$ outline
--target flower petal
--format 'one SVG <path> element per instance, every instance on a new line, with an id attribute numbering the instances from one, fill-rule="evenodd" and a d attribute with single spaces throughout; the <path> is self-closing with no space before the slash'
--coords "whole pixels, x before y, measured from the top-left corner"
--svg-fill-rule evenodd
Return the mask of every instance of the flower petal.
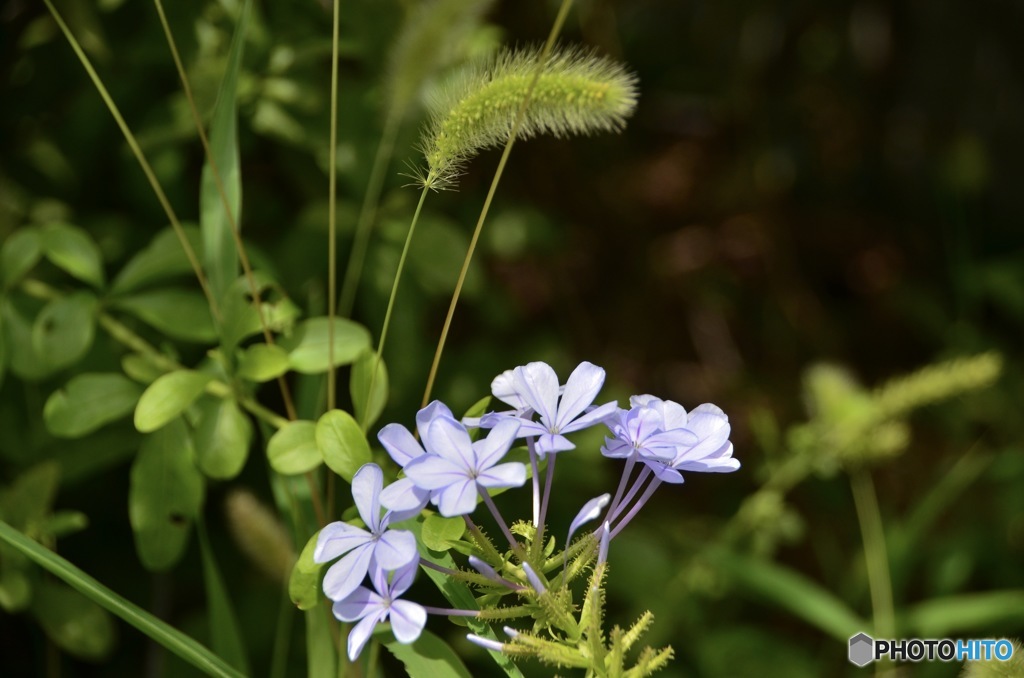
<path id="1" fill-rule="evenodd" d="M 465 426 L 456 420 L 448 417 L 439 417 L 430 423 L 424 436 L 425 445 L 428 451 L 461 467 L 468 470 L 474 468 L 475 456 L 472 449 L 472 441 Z"/>
<path id="2" fill-rule="evenodd" d="M 561 433 L 568 433 L 584 429 L 594 425 L 606 422 L 609 418 L 614 416 L 618 408 L 616 401 L 611 401 L 600 406 L 559 428 Z"/>
<path id="3" fill-rule="evenodd" d="M 370 541 L 351 551 L 328 569 L 323 582 L 323 589 L 326 596 L 331 599 L 337 601 L 346 598 L 362 583 L 368 572 L 371 557 L 374 550 Z"/>
<path id="4" fill-rule="evenodd" d="M 426 623 L 427 613 L 422 606 L 413 602 L 404 600 L 393 600 L 390 609 L 390 618 L 393 632 L 396 639 L 399 643 L 408 644 L 414 642 L 420 635 Z"/>
<path id="5" fill-rule="evenodd" d="M 375 544 L 374 557 L 379 566 L 386 570 L 395 570 L 412 562 L 418 558 L 415 536 L 409 530 L 386 530 Z"/>
<path id="6" fill-rule="evenodd" d="M 365 587 L 359 586 L 350 595 L 343 599 L 335 602 L 332 608 L 334 614 L 340 621 L 353 622 L 363 618 L 378 608 L 382 608 L 383 600 L 381 596 Z"/>
<path id="7" fill-rule="evenodd" d="M 444 416 L 453 419 L 455 418 L 451 411 L 445 404 L 438 400 L 435 400 L 417 412 L 416 420 L 418 431 L 422 437 L 425 433 L 431 421 L 439 417 Z"/>
<path id="8" fill-rule="evenodd" d="M 574 449 L 575 445 L 562 435 L 547 433 L 537 439 L 535 450 L 539 457 L 543 459 L 547 453 L 555 453 Z"/>
<path id="9" fill-rule="evenodd" d="M 371 463 L 366 463 L 354 475 L 352 481 L 352 495 L 360 516 L 371 533 L 379 533 L 381 515 L 379 498 L 383 485 L 383 473 L 378 465 Z"/>
<path id="10" fill-rule="evenodd" d="M 559 385 L 558 378 L 553 368 L 542 362 L 531 362 L 524 366 L 517 367 L 513 372 L 513 380 L 515 391 L 529 407 L 538 413 L 544 423 L 550 427 L 554 425 L 556 421 L 559 392 Z"/>
<path id="11" fill-rule="evenodd" d="M 396 569 L 392 576 L 391 582 L 389 586 L 390 596 L 393 599 L 398 597 L 405 593 L 411 586 L 419 568 L 419 559 L 406 565 Z"/>
<path id="12" fill-rule="evenodd" d="M 314 553 L 314 563 L 324 563 L 334 559 L 371 540 L 372 536 L 367 531 L 344 522 L 337 521 L 329 524 L 320 531 Z"/>
<path id="13" fill-rule="evenodd" d="M 475 481 L 480 485 L 489 488 L 498 488 L 519 487 L 525 484 L 527 478 L 525 464 L 518 462 L 509 462 L 491 467 L 478 475 Z"/>
<path id="14" fill-rule="evenodd" d="M 430 491 L 417 486 L 411 478 L 406 477 L 398 480 L 385 487 L 381 493 L 380 498 L 381 504 L 392 512 L 388 522 L 396 522 L 407 519 L 419 514 L 427 504 L 430 495 Z"/>
<path id="15" fill-rule="evenodd" d="M 482 470 L 491 467 L 507 454 L 520 428 L 520 419 L 506 418 L 498 423 L 485 438 L 472 444 L 476 457 L 475 469 Z"/>
<path id="16" fill-rule="evenodd" d="M 460 482 L 450 484 L 437 495 L 439 513 L 445 517 L 453 517 L 467 514 L 475 510 L 477 501 L 477 491 L 476 484 L 467 478 Z"/>
<path id="17" fill-rule="evenodd" d="M 408 429 L 402 425 L 394 423 L 387 425 L 380 430 L 377 437 L 393 460 L 400 466 L 404 468 L 410 461 L 426 453 Z"/>
<path id="18" fill-rule="evenodd" d="M 506 370 L 501 374 L 494 378 L 491 383 L 491 391 L 493 396 L 513 407 L 518 411 L 522 411 L 529 407 L 516 390 L 513 374 L 513 370 Z"/>
<path id="19" fill-rule="evenodd" d="M 387 615 L 387 609 L 382 607 L 380 611 L 369 615 L 364 618 L 350 630 L 347 643 L 349 660 L 353 661 L 356 660 L 370 637 L 377 624 L 383 622 Z"/>
<path id="20" fill-rule="evenodd" d="M 584 361 L 577 366 L 568 379 L 558 407 L 557 419 L 554 423 L 556 430 L 560 431 L 591 405 L 602 387 L 605 380 L 605 370 L 591 363 Z"/>
<path id="21" fill-rule="evenodd" d="M 469 470 L 437 455 L 425 455 L 410 463 L 405 470 L 407 477 L 411 479 L 415 485 L 423 489 L 434 491 L 439 490 L 453 483 L 465 481 L 469 478 Z"/>
<path id="22" fill-rule="evenodd" d="M 568 536 L 566 541 L 567 547 L 573 535 L 578 528 L 585 523 L 597 518 L 610 501 L 611 495 L 606 493 L 587 501 L 573 520 L 570 526 Z"/>

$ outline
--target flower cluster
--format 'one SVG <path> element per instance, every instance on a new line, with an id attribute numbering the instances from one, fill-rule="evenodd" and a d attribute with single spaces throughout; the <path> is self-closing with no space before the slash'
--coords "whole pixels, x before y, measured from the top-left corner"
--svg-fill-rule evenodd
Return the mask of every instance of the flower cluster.
<path id="1" fill-rule="evenodd" d="M 727 415 L 714 405 L 704 404 L 689 412 L 676 403 L 645 395 L 631 397 L 629 409 L 619 408 L 616 402 L 593 404 L 605 381 L 605 370 L 587 362 L 578 365 L 563 386 L 549 364 L 535 362 L 504 372 L 492 381 L 493 396 L 513 408 L 459 421 L 446 406 L 436 400 L 416 415 L 417 436 L 400 424 L 388 424 L 379 431 L 378 440 L 403 473 L 399 479 L 383 488 L 383 471 L 373 463 L 363 466 L 352 479 L 352 495 L 366 530 L 340 521 L 326 526 L 319 535 L 314 558 L 319 564 L 341 557 L 327 572 L 322 585 L 338 619 L 357 623 L 348 636 L 349 657 L 356 659 L 376 625 L 389 619 L 397 641 L 412 643 L 421 633 L 428 613 L 471 616 L 484 620 L 533 615 L 536 628 L 548 628 L 549 638 L 540 638 L 505 627 L 512 641 L 506 644 L 472 633 L 470 640 L 490 649 L 542 656 L 553 647 L 588 633 L 585 622 L 574 621 L 566 585 L 588 567 L 593 567 L 599 588 L 610 541 L 633 519 L 661 483 L 682 484 L 684 472 L 727 472 L 736 470 Z M 553 555 L 545 537 L 547 511 L 557 456 L 576 447 L 566 435 L 598 424 L 609 429 L 601 454 L 626 461 L 615 495 L 605 494 L 587 501 L 570 524 L 563 552 Z M 472 570 L 452 570 L 419 555 L 414 533 L 388 526 L 419 515 L 430 505 L 444 518 L 461 517 L 472 535 L 462 543 Z M 412 584 L 418 566 L 431 567 L 481 592 L 482 610 L 438 609 L 399 599 Z M 524 486 L 532 478 L 533 520 L 507 524 L 490 496 L 494 490 Z M 507 541 L 509 550 L 498 549 L 470 516 L 482 501 Z M 525 441 L 527 462 L 505 460 L 516 441 Z M 520 606 L 495 613 L 496 601 L 509 594 L 520 597 Z M 602 516 L 598 529 L 573 543 L 573 537 L 581 526 Z M 560 661 L 572 663 L 572 649 L 560 651 Z M 656 657 L 670 658 L 671 648 Z M 363 585 L 368 576 L 373 589 Z M 470 429 L 479 429 L 476 441 Z"/>

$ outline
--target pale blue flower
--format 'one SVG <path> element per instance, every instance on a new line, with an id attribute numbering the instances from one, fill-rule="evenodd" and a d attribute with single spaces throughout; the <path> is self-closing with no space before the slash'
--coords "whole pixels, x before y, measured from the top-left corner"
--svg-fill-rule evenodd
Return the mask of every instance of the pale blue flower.
<path id="1" fill-rule="evenodd" d="M 687 416 L 686 429 L 692 432 L 698 439 L 692 444 L 678 446 L 673 457 L 663 462 L 653 461 L 647 462 L 660 481 L 679 484 L 683 482 L 681 471 L 726 473 L 737 470 L 740 466 L 739 460 L 733 458 L 733 445 L 729 440 L 731 429 L 727 416 L 723 410 L 712 404 L 705 403 L 690 411 Z"/>
<path id="2" fill-rule="evenodd" d="M 634 396 L 631 400 L 632 407 L 628 410 L 620 409 L 606 423 L 613 433 L 613 437 L 607 437 L 601 451 L 606 456 L 614 458 L 628 458 L 634 454 L 641 460 L 667 463 L 675 458 L 680 446 L 697 444 L 698 436 L 686 427 L 688 415 L 683 407 L 671 401 L 663 401 L 647 396 Z"/>
<path id="3" fill-rule="evenodd" d="M 497 425 L 486 438 L 472 443 L 465 425 L 452 418 L 442 416 L 433 420 L 427 428 L 424 439 L 427 452 L 409 462 L 405 468 L 406 475 L 420 488 L 432 492 L 441 514 L 446 517 L 469 514 L 475 509 L 479 490 L 522 486 L 526 480 L 526 468 L 519 462 L 497 463 L 506 455 L 515 439 L 520 423 L 519 419 L 507 418 Z"/>
<path id="4" fill-rule="evenodd" d="M 390 512 L 381 515 L 380 497 L 383 481 L 381 468 L 372 463 L 363 465 L 355 474 L 352 481 L 352 495 L 359 514 L 368 529 L 363 529 L 340 521 L 329 524 L 320 531 L 314 553 L 315 563 L 323 563 L 344 556 L 327 570 L 323 583 L 323 589 L 328 598 L 336 601 L 344 599 L 361 584 L 369 569 L 372 560 L 384 570 L 395 570 L 419 559 L 415 537 L 410 531 L 387 529 L 392 517 Z"/>
<path id="5" fill-rule="evenodd" d="M 393 512 L 392 521 L 397 522 L 416 516 L 425 508 L 431 495 L 430 491 L 416 486 L 410 478 L 406 477 L 397 480 L 384 489 L 381 494 L 381 503 Z M 412 460 L 427 453 L 421 445 L 406 427 L 395 422 L 382 428 L 378 434 L 378 438 L 392 459 L 403 468 Z M 417 413 L 416 418 L 418 432 L 423 438 L 430 422 L 439 417 L 454 418 L 449 408 L 439 401 L 435 400 Z"/>
<path id="6" fill-rule="evenodd" d="M 426 623 L 427 613 L 424 607 L 414 602 L 398 599 L 411 587 L 418 565 L 416 561 L 394 571 L 389 580 L 388 571 L 382 568 L 373 567 L 371 578 L 375 590 L 360 586 L 343 599 L 335 602 L 332 609 L 337 618 L 346 622 L 357 622 L 348 634 L 348 657 L 353 661 L 358 657 L 377 624 L 385 622 L 390 618 L 392 631 L 397 641 L 404 644 L 412 643 L 419 637 Z"/>

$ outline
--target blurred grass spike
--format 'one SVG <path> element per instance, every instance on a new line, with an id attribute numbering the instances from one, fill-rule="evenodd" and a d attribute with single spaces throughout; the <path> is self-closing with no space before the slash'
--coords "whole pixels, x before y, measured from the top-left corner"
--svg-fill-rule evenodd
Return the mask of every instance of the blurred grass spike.
<path id="1" fill-rule="evenodd" d="M 965 663 L 960 678 L 1024 678 L 1024 648 L 1019 640 L 1011 640 L 1013 650 L 1009 660 L 1003 661 L 996 659 L 969 661 Z"/>
<path id="2" fill-rule="evenodd" d="M 417 178 L 421 185 L 435 189 L 451 187 L 466 162 L 481 150 L 501 145 L 506 142 L 536 74 L 538 50 L 504 51 L 485 64 L 469 68 L 443 89 L 434 102 L 432 116 L 421 141 L 427 165 Z M 637 104 L 637 78 L 620 64 L 579 49 L 554 49 L 537 78 L 528 107 L 517 132 L 519 139 L 547 133 L 559 137 L 622 129 Z"/>
<path id="3" fill-rule="evenodd" d="M 898 416 L 917 408 L 968 391 L 990 386 L 1000 375 L 1003 367 L 1003 359 L 998 353 L 991 351 L 973 356 L 958 358 L 925 367 L 907 376 L 892 379 L 875 392 L 874 398 L 883 414 L 890 417 Z"/>
<path id="4" fill-rule="evenodd" d="M 296 556 L 287 530 L 274 513 L 260 502 L 248 489 L 235 489 L 230 492 L 224 501 L 228 525 L 235 542 L 241 550 L 257 568 L 273 581 L 284 583 L 288 581 Z"/>

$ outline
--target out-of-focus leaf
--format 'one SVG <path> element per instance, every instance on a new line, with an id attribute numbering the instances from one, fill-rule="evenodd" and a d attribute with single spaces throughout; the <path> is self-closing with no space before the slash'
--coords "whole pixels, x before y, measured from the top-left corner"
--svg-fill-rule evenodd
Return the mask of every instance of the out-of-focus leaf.
<path id="1" fill-rule="evenodd" d="M 48 431 L 55 436 L 65 438 L 75 438 L 83 436 L 111 422 L 126 416 L 132 412 L 142 393 L 140 386 L 118 373 L 88 373 L 75 376 L 62 388 L 51 394 L 44 407 L 43 416 Z"/>
<path id="2" fill-rule="evenodd" d="M 296 371 L 306 374 L 325 373 L 329 367 L 328 351 L 329 345 L 328 337 L 330 324 L 325 316 L 307 320 L 297 326 L 291 335 L 281 340 L 280 344 L 289 354 L 290 366 Z M 338 366 L 352 363 L 364 352 L 370 348 L 370 334 L 363 326 L 350 320 L 335 317 L 333 327 L 334 365 Z"/>
<path id="3" fill-rule="evenodd" d="M 141 396 L 135 409 L 134 422 L 136 427 L 140 432 L 147 433 L 157 430 L 182 413 L 204 390 L 213 377 L 208 374 L 190 370 L 179 370 L 162 376 L 152 383 Z"/>
<path id="4" fill-rule="evenodd" d="M 378 363 L 375 352 L 366 350 L 353 364 L 350 381 L 350 392 L 356 418 L 362 425 L 364 429 L 369 429 L 379 418 L 387 402 L 389 386 L 387 368 L 382 358 Z M 373 377 L 374 366 L 377 367 L 377 375 Z"/>
<path id="5" fill-rule="evenodd" d="M 96 306 L 96 298 L 90 293 L 82 291 L 49 302 L 37 316 L 32 329 L 32 343 L 34 351 L 44 360 L 48 371 L 55 371 L 72 365 L 79 361 L 91 347 L 95 332 L 94 314 Z"/>
<path id="6" fill-rule="evenodd" d="M 184 421 L 178 417 L 145 438 L 131 470 L 129 496 L 129 517 L 135 537 L 136 548 L 142 564 L 151 571 L 163 571 L 173 566 L 183 554 L 192 522 L 200 512 L 204 494 L 203 478 L 194 462 L 195 450 Z"/>
<path id="7" fill-rule="evenodd" d="M 41 234 L 44 256 L 54 264 L 76 278 L 99 288 L 105 284 L 100 250 L 89 234 L 81 228 L 61 223 L 50 223 L 41 228 Z"/>
<path id="8" fill-rule="evenodd" d="M 150 244 L 144 249 L 138 252 L 121 270 L 112 282 L 111 291 L 120 294 L 138 289 L 154 282 L 162 281 L 191 273 L 192 269 L 180 241 L 172 229 L 167 228 L 156 235 Z M 197 254 L 202 252 L 202 239 L 198 228 L 193 225 L 183 226 L 187 239 Z"/>
<path id="9" fill-rule="evenodd" d="M 2 387 L 6 373 L 8 358 L 8 342 L 5 331 L 3 314 L 0 312 L 0 387 Z"/>
<path id="10" fill-rule="evenodd" d="M 63 558 L 39 545 L 4 522 L 0 520 L 0 540 L 28 558 L 110 612 L 116 615 L 208 675 L 238 678 L 242 675 L 196 641 L 107 588 Z"/>
<path id="11" fill-rule="evenodd" d="M 220 302 L 238 274 L 238 257 L 230 218 L 226 212 L 221 193 L 222 188 L 237 227 L 241 229 L 241 184 L 237 129 L 236 92 L 251 11 L 251 0 L 245 0 L 232 38 L 223 80 L 220 85 L 211 123 L 209 138 L 210 152 L 222 183 L 219 187 L 209 160 L 204 163 L 200 188 L 200 223 L 204 245 L 204 266 L 214 298 Z"/>
<path id="12" fill-rule="evenodd" d="M 337 652 L 333 641 L 329 624 L 329 610 L 320 609 L 320 604 L 305 611 L 307 674 L 308 678 L 331 678 L 337 675 Z M 329 601 L 322 599 L 321 605 L 329 605 Z"/>
<path id="13" fill-rule="evenodd" d="M 203 577 L 206 590 L 212 649 L 229 664 L 244 674 L 251 675 L 249 664 L 235 612 L 207 537 L 204 525 L 200 522 L 197 528 L 203 565 Z"/>
<path id="14" fill-rule="evenodd" d="M 717 549 L 710 553 L 711 562 L 730 576 L 739 584 L 748 590 L 770 601 L 844 643 L 853 635 L 870 626 L 868 622 L 860 618 L 840 599 L 820 585 L 798 572 L 759 558 L 738 555 L 728 551 Z"/>
<path id="15" fill-rule="evenodd" d="M 111 306 L 128 312 L 168 336 L 177 339 L 202 343 L 214 341 L 217 336 L 206 298 L 199 292 L 177 289 L 163 289 L 138 293 L 112 300 Z"/>
<path id="16" fill-rule="evenodd" d="M 424 519 L 421 532 L 423 543 L 432 550 L 442 552 L 449 550 L 452 546 L 451 542 L 459 540 L 466 531 L 466 522 L 460 518 L 447 518 L 437 514 L 431 514 Z"/>
<path id="17" fill-rule="evenodd" d="M 257 382 L 265 382 L 282 375 L 289 369 L 288 353 L 278 345 L 255 344 L 240 352 L 239 356 L 237 373 L 239 377 Z"/>
<path id="18" fill-rule="evenodd" d="M 105 610 L 81 594 L 62 583 L 53 583 L 40 579 L 34 590 L 31 606 L 31 612 L 51 640 L 63 650 L 80 659 L 95 661 L 105 658 L 113 650 L 116 638 L 116 630 L 113 620 Z"/>
<path id="19" fill-rule="evenodd" d="M 60 511 L 47 516 L 39 528 L 40 535 L 55 539 L 61 538 L 84 530 L 88 525 L 88 519 L 86 515 L 78 511 Z"/>
<path id="20" fill-rule="evenodd" d="M 424 628 L 417 640 L 410 644 L 403 644 L 395 640 L 384 642 L 384 646 L 395 657 L 402 662 L 409 678 L 470 678 L 471 674 L 450 645 L 434 634 Z"/>
<path id="21" fill-rule="evenodd" d="M 320 573 L 324 565 L 315 563 L 313 558 L 319 533 L 318 530 L 307 542 L 292 570 L 289 580 L 289 596 L 292 602 L 301 610 L 309 610 L 315 607 L 322 597 L 320 589 Z"/>
<path id="22" fill-rule="evenodd" d="M 8 362 L 12 373 L 25 381 L 38 381 L 50 373 L 49 364 L 45 357 L 36 350 L 33 341 L 33 330 L 32 325 L 8 299 L 0 299 L 0 312 L 3 316 L 3 320 L 9 352 Z"/>
<path id="23" fill-rule="evenodd" d="M 233 478 L 242 470 L 248 455 L 252 434 L 252 424 L 233 399 L 222 399 L 206 395 L 197 402 L 198 418 L 194 433 L 198 467 L 210 478 L 225 479 Z"/>
<path id="24" fill-rule="evenodd" d="M 0 608 L 11 614 L 19 612 L 27 608 L 31 601 L 32 589 L 28 576 L 22 569 L 13 567 L 9 562 L 1 562 L 0 567 Z"/>
<path id="25" fill-rule="evenodd" d="M 20 474 L 11 485 L 0 493 L 0 516 L 7 522 L 31 533 L 37 533 L 41 523 L 45 517 L 50 512 L 57 493 L 60 477 L 60 466 L 52 461 L 38 464 Z"/>
<path id="26" fill-rule="evenodd" d="M 0 250 L 0 273 L 4 287 L 12 287 L 30 270 L 39 262 L 43 254 L 43 244 L 41 234 L 37 228 L 24 228 L 16 231 L 5 240 Z"/>
<path id="27" fill-rule="evenodd" d="M 123 356 L 121 360 L 121 366 L 125 373 L 134 381 L 148 385 L 167 372 L 155 366 L 151 361 L 141 354 L 136 354 L 130 353 Z"/>
<path id="28" fill-rule="evenodd" d="M 319 466 L 323 459 L 317 446 L 316 437 L 317 424 L 310 421 L 292 421 L 275 433 L 269 440 L 267 452 L 271 467 L 279 473 L 286 475 L 296 475 L 310 471 Z"/>
<path id="29" fill-rule="evenodd" d="M 333 410 L 322 415 L 315 427 L 315 441 L 323 460 L 329 468 L 350 483 L 354 474 L 363 465 L 372 461 L 372 455 L 365 435 L 359 425 L 347 412 L 340 410 Z"/>
<path id="30" fill-rule="evenodd" d="M 914 637 L 943 638 L 958 634 L 1005 626 L 1015 626 L 1024 622 L 1024 589 L 982 592 L 929 599 L 908 608 L 899 620 L 900 628 Z"/>
<path id="31" fill-rule="evenodd" d="M 235 280 L 222 303 L 221 344 L 224 351 L 230 354 L 240 342 L 250 336 L 260 333 L 262 328 L 259 315 L 246 277 L 242 276 Z M 289 331 L 300 312 L 297 306 L 285 296 L 279 285 L 267 276 L 255 271 L 254 276 L 261 296 L 263 317 L 272 332 Z"/>

